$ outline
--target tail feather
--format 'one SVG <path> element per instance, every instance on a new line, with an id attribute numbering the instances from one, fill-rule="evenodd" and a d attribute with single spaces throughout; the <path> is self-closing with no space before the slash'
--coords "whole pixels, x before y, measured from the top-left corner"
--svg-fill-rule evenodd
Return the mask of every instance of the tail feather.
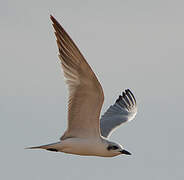
<path id="1" fill-rule="evenodd" d="M 51 151 L 56 151 L 57 152 L 58 151 L 57 146 L 57 145 L 61 143 L 62 142 L 58 142 L 49 144 L 45 145 L 38 146 L 28 147 L 24 148 L 27 149 L 45 149 Z"/>

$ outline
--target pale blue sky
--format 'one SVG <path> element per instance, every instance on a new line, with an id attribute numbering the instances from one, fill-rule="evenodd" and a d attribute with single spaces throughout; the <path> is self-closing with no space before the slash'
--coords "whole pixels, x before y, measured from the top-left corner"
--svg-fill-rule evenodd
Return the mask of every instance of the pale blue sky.
<path id="1" fill-rule="evenodd" d="M 0 12 L 0 83 L 0 115 L 1 119 L 0 134 L 1 147 L 0 162 L 0 179 L 39 180 L 61 179 L 65 180 L 76 179 L 92 180 L 97 179 L 113 179 L 172 180 L 184 180 L 184 145 L 183 141 L 184 133 L 183 111 L 184 91 L 183 79 L 184 75 L 184 1 L 159 0 L 151 1 L 146 0 L 118 1 L 92 0 L 94 1 L 80 0 L 76 1 L 66 0 L 39 1 L 35 0 L 29 1 L 18 0 L 14 1 L 1 1 Z M 120 143 L 134 155 L 130 156 L 118 156 L 114 158 L 85 157 L 37 150 L 33 151 L 24 149 L 24 147 L 57 141 L 66 128 L 67 92 L 57 55 L 57 48 L 51 22 L 49 18 L 50 13 L 56 17 L 77 44 L 96 74 L 104 89 L 105 97 L 103 112 L 111 105 L 125 88 L 130 88 L 136 96 L 138 104 L 138 113 L 135 120 L 122 126 L 113 134 L 112 138 Z"/>

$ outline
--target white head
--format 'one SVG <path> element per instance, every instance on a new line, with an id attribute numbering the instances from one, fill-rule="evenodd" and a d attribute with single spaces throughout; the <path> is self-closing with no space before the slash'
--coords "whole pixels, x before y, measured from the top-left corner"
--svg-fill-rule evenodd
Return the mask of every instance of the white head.
<path id="1" fill-rule="evenodd" d="M 106 144 L 107 144 L 106 148 L 108 152 L 109 156 L 116 156 L 121 154 L 130 155 L 131 155 L 131 153 L 124 149 L 120 144 L 106 140 Z"/>

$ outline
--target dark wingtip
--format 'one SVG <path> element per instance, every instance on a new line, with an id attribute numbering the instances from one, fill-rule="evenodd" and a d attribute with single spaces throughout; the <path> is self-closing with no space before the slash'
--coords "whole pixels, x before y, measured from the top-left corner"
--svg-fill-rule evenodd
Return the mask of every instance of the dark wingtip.
<path id="1" fill-rule="evenodd" d="M 54 17 L 50 14 L 50 18 L 53 22 Z"/>
<path id="2" fill-rule="evenodd" d="M 116 103 L 120 101 L 122 98 L 122 96 L 120 94 L 119 97 L 116 101 Z"/>
<path id="3" fill-rule="evenodd" d="M 127 92 L 130 93 L 133 98 L 135 102 L 135 105 L 137 103 L 136 100 L 135 96 L 133 94 L 130 89 L 127 89 Z"/>
<path id="4" fill-rule="evenodd" d="M 50 14 L 50 18 L 53 24 L 58 22 L 57 21 L 52 15 L 51 15 Z"/>
<path id="5" fill-rule="evenodd" d="M 123 90 L 122 96 L 123 94 L 123 99 L 126 95 L 124 91 Z"/>
<path id="6" fill-rule="evenodd" d="M 125 93 L 131 92 L 130 91 L 130 89 L 125 89 Z"/>

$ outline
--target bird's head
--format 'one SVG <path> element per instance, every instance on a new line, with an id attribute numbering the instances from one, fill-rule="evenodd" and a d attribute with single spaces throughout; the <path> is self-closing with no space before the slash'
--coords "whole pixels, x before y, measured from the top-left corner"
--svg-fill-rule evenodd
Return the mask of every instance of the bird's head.
<path id="1" fill-rule="evenodd" d="M 122 154 L 129 155 L 131 155 L 131 153 L 126 150 L 119 144 L 114 142 L 109 142 L 108 140 L 107 150 L 108 152 L 113 154 L 114 156 Z"/>

